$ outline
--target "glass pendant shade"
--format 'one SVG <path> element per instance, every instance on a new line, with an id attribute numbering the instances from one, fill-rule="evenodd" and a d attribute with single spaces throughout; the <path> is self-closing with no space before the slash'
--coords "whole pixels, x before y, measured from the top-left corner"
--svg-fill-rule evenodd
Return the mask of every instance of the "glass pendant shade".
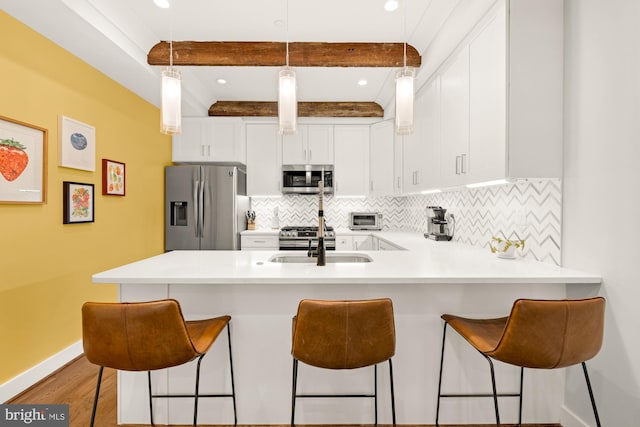
<path id="1" fill-rule="evenodd" d="M 283 67 L 279 73 L 279 86 L 278 109 L 279 125 L 280 133 L 285 134 L 292 134 L 296 132 L 297 109 L 296 76 L 294 71 L 288 67 Z"/>
<path id="2" fill-rule="evenodd" d="M 397 72 L 396 77 L 395 117 L 396 134 L 409 134 L 413 133 L 414 127 L 414 70 L 406 67 Z"/>
<path id="3" fill-rule="evenodd" d="M 167 134 L 177 134 L 181 132 L 181 76 L 180 72 L 172 67 L 169 67 L 161 72 L 161 132 Z"/>

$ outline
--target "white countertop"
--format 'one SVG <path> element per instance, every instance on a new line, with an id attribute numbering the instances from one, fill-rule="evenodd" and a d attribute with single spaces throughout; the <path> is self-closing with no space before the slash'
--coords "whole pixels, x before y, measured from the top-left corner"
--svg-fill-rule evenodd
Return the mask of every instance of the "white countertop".
<path id="1" fill-rule="evenodd" d="M 437 242 L 425 239 L 421 234 L 401 232 L 372 232 L 376 236 L 407 249 L 400 251 L 359 251 L 373 258 L 371 263 L 337 263 L 319 267 L 312 263 L 273 263 L 268 259 L 279 251 L 173 251 L 92 275 L 94 283 L 156 284 L 283 284 L 301 283 L 308 284 L 438 284 L 555 283 L 562 284 L 585 283 L 601 283 L 601 277 L 596 275 L 520 258 L 511 260 L 498 258 L 487 250 L 453 242 Z M 288 254 L 305 255 L 299 251 Z M 250 232 L 257 234 L 260 230 Z"/>

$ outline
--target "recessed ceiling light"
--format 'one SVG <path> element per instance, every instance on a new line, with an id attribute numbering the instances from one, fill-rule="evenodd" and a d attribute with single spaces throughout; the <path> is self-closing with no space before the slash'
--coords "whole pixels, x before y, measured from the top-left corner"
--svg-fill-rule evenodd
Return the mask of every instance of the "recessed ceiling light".
<path id="1" fill-rule="evenodd" d="M 391 12 L 397 10 L 397 9 L 399 5 L 398 0 L 386 0 L 384 7 L 385 10 Z"/>
<path id="2" fill-rule="evenodd" d="M 365 78 L 361 79 L 356 83 L 360 86 L 365 86 L 369 83 L 368 82 Z"/>
<path id="3" fill-rule="evenodd" d="M 220 79 L 217 79 L 217 83 L 221 85 L 224 85 L 228 82 L 224 79 L 222 78 L 218 78 Z"/>
<path id="4" fill-rule="evenodd" d="M 170 6 L 170 4 L 168 0 L 154 0 L 155 5 L 161 8 L 169 8 Z"/>

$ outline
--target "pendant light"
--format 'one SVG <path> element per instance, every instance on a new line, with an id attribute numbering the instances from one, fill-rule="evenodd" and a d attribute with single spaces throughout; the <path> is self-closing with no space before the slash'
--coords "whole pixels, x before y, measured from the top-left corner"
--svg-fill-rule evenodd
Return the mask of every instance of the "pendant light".
<path id="1" fill-rule="evenodd" d="M 395 123 L 396 133 L 400 135 L 407 134 L 412 134 L 414 129 L 414 70 L 406 65 L 407 61 L 406 22 L 406 16 L 407 4 L 405 1 L 404 8 L 404 30 L 405 34 L 404 51 L 403 55 L 404 61 L 403 68 L 396 73 L 395 118 Z"/>
<path id="2" fill-rule="evenodd" d="M 289 27 L 288 2 L 287 0 L 286 23 L 286 65 L 279 71 L 279 87 L 278 106 L 279 128 L 281 134 L 292 134 L 296 132 L 297 110 L 297 88 L 295 71 L 289 67 L 289 39 L 288 31 Z"/>
<path id="3" fill-rule="evenodd" d="M 173 67 L 173 62 L 172 39 L 170 42 L 170 66 L 161 72 L 161 132 L 165 134 L 179 134 L 181 131 L 181 73 Z"/>

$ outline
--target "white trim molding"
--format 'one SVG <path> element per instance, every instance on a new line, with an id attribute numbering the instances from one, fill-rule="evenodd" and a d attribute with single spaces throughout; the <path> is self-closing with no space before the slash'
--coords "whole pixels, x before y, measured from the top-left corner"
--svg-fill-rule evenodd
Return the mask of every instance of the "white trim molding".
<path id="1" fill-rule="evenodd" d="M 80 340 L 50 357 L 6 382 L 0 385 L 0 403 L 6 402 L 16 396 L 54 372 L 83 353 L 82 341 Z"/>

